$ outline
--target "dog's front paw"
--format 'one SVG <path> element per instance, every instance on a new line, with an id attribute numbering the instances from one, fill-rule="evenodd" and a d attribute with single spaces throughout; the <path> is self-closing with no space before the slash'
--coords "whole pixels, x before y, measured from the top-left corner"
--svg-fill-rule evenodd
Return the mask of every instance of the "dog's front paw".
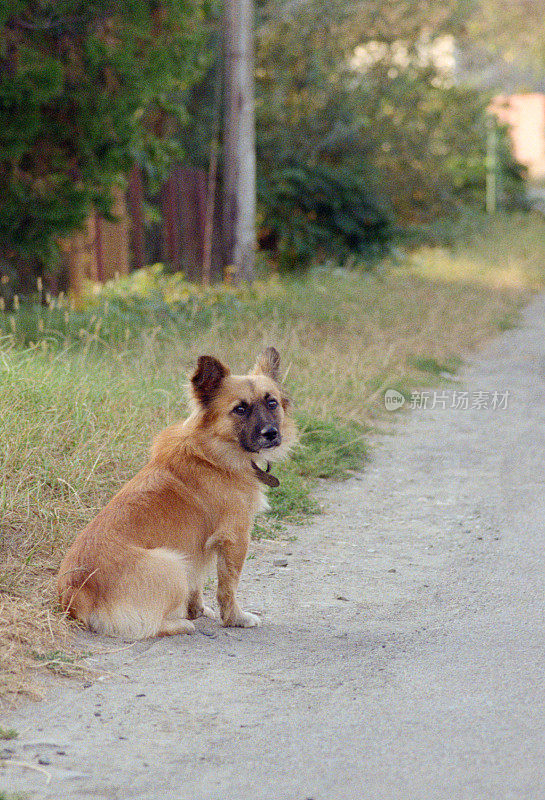
<path id="1" fill-rule="evenodd" d="M 227 627 L 244 627 L 242 628 L 259 627 L 261 624 L 261 620 L 257 615 L 247 612 L 239 611 L 236 616 L 223 621 L 223 625 Z"/>
<path id="2" fill-rule="evenodd" d="M 202 616 L 213 620 L 217 620 L 218 618 L 218 614 L 211 608 L 207 606 L 203 606 L 202 611 Z"/>

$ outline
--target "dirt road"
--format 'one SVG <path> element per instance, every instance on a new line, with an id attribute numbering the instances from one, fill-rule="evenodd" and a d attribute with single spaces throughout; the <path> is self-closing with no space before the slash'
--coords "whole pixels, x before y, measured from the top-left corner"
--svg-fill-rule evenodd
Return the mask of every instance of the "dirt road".
<path id="1" fill-rule="evenodd" d="M 247 609 L 262 613 L 263 627 L 249 630 L 224 630 L 202 619 L 196 635 L 143 642 L 89 661 L 108 674 L 86 688 L 76 683 L 54 683 L 47 702 L 26 705 L 3 721 L 19 730 L 12 757 L 0 771 L 0 790 L 26 792 L 32 800 L 86 798 L 119 800 L 538 800 L 545 796 L 545 297 L 540 297 L 525 311 L 523 328 L 505 333 L 473 359 L 459 383 L 427 401 L 431 406 L 400 417 L 398 433 L 377 443 L 372 463 L 361 477 L 319 490 L 327 513 L 295 532 L 298 540 L 284 545 L 255 545 L 240 592 Z M 14 765 L 15 760 L 44 770 Z"/>

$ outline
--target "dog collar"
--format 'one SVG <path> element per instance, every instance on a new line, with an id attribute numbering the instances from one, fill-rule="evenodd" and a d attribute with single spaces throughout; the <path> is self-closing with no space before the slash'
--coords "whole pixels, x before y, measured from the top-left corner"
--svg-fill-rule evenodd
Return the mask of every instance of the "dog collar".
<path id="1" fill-rule="evenodd" d="M 266 470 L 262 470 L 252 459 L 251 463 L 256 475 L 261 482 L 270 487 L 276 488 L 281 484 L 277 477 L 271 474 L 270 471 L 271 467 L 270 462 L 267 462 L 267 466 Z"/>

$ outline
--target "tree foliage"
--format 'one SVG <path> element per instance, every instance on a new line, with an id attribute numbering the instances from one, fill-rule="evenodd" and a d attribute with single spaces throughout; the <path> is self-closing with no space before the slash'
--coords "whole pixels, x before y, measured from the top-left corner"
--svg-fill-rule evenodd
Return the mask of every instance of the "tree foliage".
<path id="1" fill-rule="evenodd" d="M 473 0 L 336 0 L 303 2 L 271 0 L 261 6 L 257 53 L 258 111 L 258 157 L 265 178 L 277 173 L 279 165 L 295 160 L 310 169 L 322 165 L 351 171 L 372 190 L 380 189 L 402 222 L 423 221 L 455 210 L 460 204 L 484 198 L 485 112 L 489 97 L 454 80 L 451 68 L 455 42 L 463 42 L 479 3 Z"/>
<path id="2" fill-rule="evenodd" d="M 111 0 L 107 3 L 77 0 L 0 0 L 0 234 L 5 256 L 38 257 L 45 265 L 54 263 L 57 240 L 81 227 L 93 207 L 108 216 L 112 202 L 111 191 L 136 161 L 144 164 L 151 178 L 160 179 L 177 149 L 169 135 L 173 119 L 184 120 L 183 108 L 171 98 L 191 85 L 200 74 L 204 64 L 201 8 L 197 4 L 178 0 Z"/>
<path id="3" fill-rule="evenodd" d="M 482 48 L 512 64 L 516 62 L 520 65 L 536 68 L 542 73 L 545 62 L 545 19 L 542 0 L 478 0 L 467 20 L 467 31 L 472 40 Z"/>

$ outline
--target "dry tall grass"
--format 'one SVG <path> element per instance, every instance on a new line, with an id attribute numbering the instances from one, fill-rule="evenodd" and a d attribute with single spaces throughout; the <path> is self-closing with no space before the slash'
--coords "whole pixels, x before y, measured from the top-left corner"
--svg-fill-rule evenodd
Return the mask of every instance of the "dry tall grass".
<path id="1" fill-rule="evenodd" d="M 67 676 L 87 674 L 79 667 L 77 651 L 71 646 L 70 627 L 62 615 L 54 613 L 50 600 L 41 602 L 34 598 L 29 600 L 0 591 L 0 703 L 23 693 L 34 699 L 39 699 L 44 695 L 40 685 L 39 674 L 46 671 Z"/>
<path id="2" fill-rule="evenodd" d="M 196 330 L 193 342 L 173 337 L 166 345 L 143 333 L 137 343 L 96 353 L 84 348 L 53 349 L 39 346 L 21 351 L 7 342 L 0 346 L 0 550 L 0 589 L 3 593 L 0 626 L 0 694 L 28 688 L 28 668 L 44 666 L 39 654 L 56 650 L 66 623 L 52 611 L 50 588 L 56 565 L 69 541 L 115 491 L 144 462 L 152 435 L 186 411 L 185 382 L 198 354 L 214 353 L 238 370 L 245 370 L 265 344 L 274 343 L 282 354 L 287 383 L 298 411 L 325 420 L 344 419 L 375 427 L 384 424 L 383 390 L 393 386 L 403 391 L 437 381 L 443 367 L 449 369 L 481 341 L 514 323 L 519 308 L 542 283 L 545 261 L 545 224 L 535 220 L 515 229 L 502 219 L 489 235 L 454 252 L 425 250 L 415 254 L 401 267 L 386 266 L 377 276 L 339 271 L 317 273 L 305 281 L 287 284 L 266 303 L 244 308 L 239 318 L 224 320 L 220 316 L 210 328 Z"/>

